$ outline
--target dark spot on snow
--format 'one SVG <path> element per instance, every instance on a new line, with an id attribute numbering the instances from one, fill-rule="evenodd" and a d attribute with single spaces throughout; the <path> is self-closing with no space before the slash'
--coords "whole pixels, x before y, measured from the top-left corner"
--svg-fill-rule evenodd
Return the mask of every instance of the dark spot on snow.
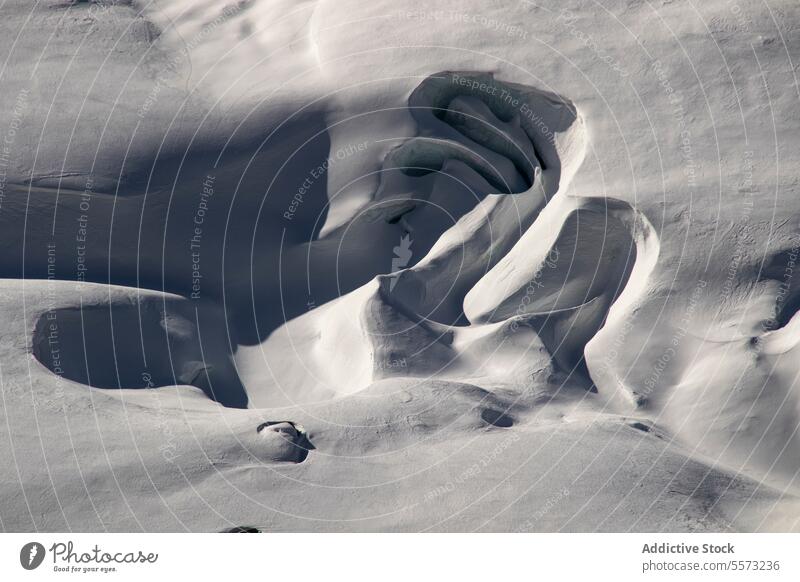
<path id="1" fill-rule="evenodd" d="M 509 416 L 499 411 L 491 409 L 486 409 L 482 411 L 481 416 L 482 420 L 495 427 L 506 428 L 513 426 L 513 419 Z"/>
<path id="2" fill-rule="evenodd" d="M 269 421 L 261 424 L 257 427 L 257 432 L 260 433 L 270 428 L 282 434 L 285 438 L 293 443 L 297 449 L 297 455 L 293 462 L 299 463 L 305 461 L 310 450 L 315 450 L 315 446 L 311 442 L 305 430 L 299 425 L 291 421 Z"/>
<path id="3" fill-rule="evenodd" d="M 260 529 L 254 526 L 241 525 L 239 526 L 235 526 L 221 530 L 219 533 L 262 533 Z"/>

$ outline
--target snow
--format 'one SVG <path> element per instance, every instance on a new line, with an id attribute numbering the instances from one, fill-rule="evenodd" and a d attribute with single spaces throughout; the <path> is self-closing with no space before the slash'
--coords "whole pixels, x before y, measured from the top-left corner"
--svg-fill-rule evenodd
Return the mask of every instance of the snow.
<path id="1" fill-rule="evenodd" d="M 791 0 L 742 5 L 725 0 L 568 2 L 389 2 L 248 0 L 230 4 L 208 0 L 9 2 L 0 7 L 0 76 L 5 97 L 0 103 L 0 384 L 0 462 L 9 468 L 0 491 L 0 524 L 4 530 L 215 531 L 249 525 L 268 531 L 798 531 L 800 289 L 794 276 L 800 238 L 797 54 L 800 49 L 800 7 Z"/>

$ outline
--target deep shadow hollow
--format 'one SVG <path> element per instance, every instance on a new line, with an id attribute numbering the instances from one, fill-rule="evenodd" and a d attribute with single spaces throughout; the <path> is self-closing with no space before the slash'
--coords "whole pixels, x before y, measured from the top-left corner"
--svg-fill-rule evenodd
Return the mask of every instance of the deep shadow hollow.
<path id="1" fill-rule="evenodd" d="M 32 350 L 37 360 L 54 373 L 69 380 L 95 388 L 110 389 L 136 389 L 178 385 L 192 385 L 198 387 L 210 398 L 227 407 L 243 408 L 247 406 L 247 396 L 235 370 L 231 356 L 224 341 L 224 320 L 216 314 L 204 313 L 195 317 L 193 305 L 146 300 L 141 304 L 124 304 L 96 305 L 80 308 L 70 307 L 52 310 L 39 316 L 33 333 Z"/>

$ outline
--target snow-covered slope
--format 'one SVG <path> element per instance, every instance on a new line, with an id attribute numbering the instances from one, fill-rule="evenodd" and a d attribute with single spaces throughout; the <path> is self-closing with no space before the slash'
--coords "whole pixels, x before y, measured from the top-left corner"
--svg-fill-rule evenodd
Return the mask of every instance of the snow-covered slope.
<path id="1" fill-rule="evenodd" d="M 242 0 L 99 0 L 86 2 L 9 0 L 0 9 L 0 245 L 0 383 L 0 460 L 9 468 L 0 491 L 0 523 L 6 530 L 219 530 L 238 524 L 273 530 L 490 530 L 494 531 L 797 530 L 800 526 L 800 383 L 800 288 L 794 276 L 800 239 L 799 132 L 800 7 L 793 0 L 759 3 L 613 0 L 609 2 L 394 2 Z"/>

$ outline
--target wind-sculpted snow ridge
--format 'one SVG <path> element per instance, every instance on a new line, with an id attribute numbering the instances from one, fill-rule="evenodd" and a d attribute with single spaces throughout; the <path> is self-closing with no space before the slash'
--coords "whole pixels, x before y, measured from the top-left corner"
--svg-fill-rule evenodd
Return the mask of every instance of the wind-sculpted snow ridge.
<path id="1" fill-rule="evenodd" d="M 398 295 L 402 297 L 404 289 L 424 284 L 425 292 L 416 299 L 418 312 L 425 317 L 449 324 L 463 321 L 462 304 L 468 290 L 506 254 L 558 190 L 563 177 L 565 186 L 583 154 L 582 123 L 573 106 L 563 99 L 525 87 L 503 83 L 486 74 L 442 73 L 425 80 L 410 96 L 409 107 L 420 128 L 421 135 L 408 141 L 390 153 L 377 199 L 383 207 L 397 205 L 401 208 L 389 217 L 405 216 L 406 229 L 419 237 L 415 224 L 444 210 L 450 223 L 428 253 L 427 246 L 414 248 L 422 258 L 411 271 L 399 277 Z M 402 185 L 395 183 L 399 173 L 392 171 L 398 164 L 404 175 L 425 166 L 435 154 L 444 158 L 446 166 L 438 170 L 444 177 L 432 187 L 405 179 Z M 472 173 L 464 167 L 465 151 L 471 152 L 477 161 Z M 473 196 L 468 198 L 448 183 L 448 179 L 464 184 Z M 456 213 L 450 208 L 458 202 L 471 204 L 469 213 Z M 488 183 L 492 173 L 480 170 L 482 163 L 497 173 L 494 186 Z M 416 209 L 419 216 L 402 214 Z"/>
<path id="2" fill-rule="evenodd" d="M 358 213 L 372 228 L 393 229 L 400 244 L 392 249 L 408 266 L 379 276 L 354 291 L 292 319 L 272 333 L 258 350 L 271 374 L 259 373 L 254 354 L 245 349 L 236 356 L 254 406 L 275 406 L 320 401 L 357 393 L 380 379 L 408 377 L 468 382 L 511 392 L 529 405 L 553 398 L 581 401 L 598 389 L 584 351 L 607 320 L 609 311 L 634 277 L 626 302 L 634 302 L 644 288 L 659 251 L 656 236 L 647 219 L 620 200 L 579 198 L 563 194 L 584 150 L 581 120 L 567 100 L 518 85 L 508 85 L 486 74 L 450 72 L 430 76 L 410 95 L 409 106 L 420 132 L 387 153 L 375 199 Z M 618 386 L 600 384 L 602 401 L 619 399 Z M 416 257 L 401 257 L 410 242 Z M 468 187 L 470 195 L 451 185 L 453 180 Z"/>

